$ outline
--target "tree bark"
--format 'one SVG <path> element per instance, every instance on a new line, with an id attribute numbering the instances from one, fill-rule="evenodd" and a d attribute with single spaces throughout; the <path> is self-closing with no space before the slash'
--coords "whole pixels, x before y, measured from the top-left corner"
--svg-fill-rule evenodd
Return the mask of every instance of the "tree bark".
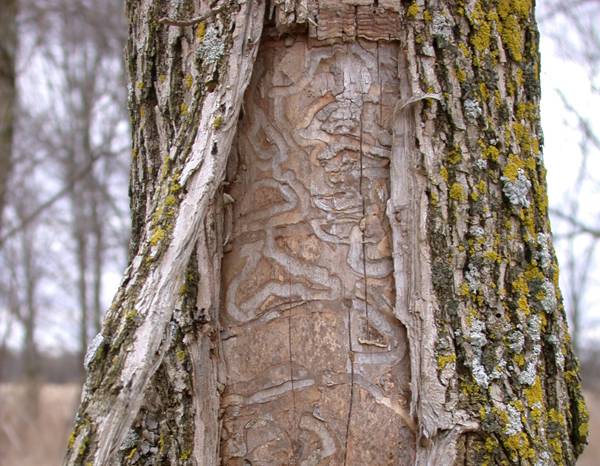
<path id="1" fill-rule="evenodd" d="M 359 464 L 476 465 L 489 464 L 572 465 L 586 442 L 587 416 L 558 287 L 558 269 L 551 243 L 543 163 L 540 153 L 538 38 L 531 1 L 499 0 L 461 2 L 419 1 L 408 5 L 393 1 L 274 1 L 266 29 L 238 131 L 238 116 L 265 20 L 263 2 L 223 1 L 213 8 L 149 1 L 129 2 L 130 108 L 134 134 L 131 186 L 133 225 L 130 265 L 98 337 L 85 358 L 89 373 L 65 464 Z"/>

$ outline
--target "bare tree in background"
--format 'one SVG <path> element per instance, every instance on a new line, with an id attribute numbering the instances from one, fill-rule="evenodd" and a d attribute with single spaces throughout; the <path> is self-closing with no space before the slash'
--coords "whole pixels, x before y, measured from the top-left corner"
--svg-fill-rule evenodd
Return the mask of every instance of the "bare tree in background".
<path id="1" fill-rule="evenodd" d="M 571 321 L 571 331 L 575 350 L 581 354 L 582 344 L 583 323 L 584 319 L 589 320 L 589 316 L 585 315 L 590 303 L 590 294 L 595 276 L 595 254 L 600 236 L 581 223 L 586 221 L 586 203 L 590 202 L 586 195 L 586 185 L 593 181 L 588 168 L 588 157 L 600 154 L 594 154 L 594 148 L 589 145 L 590 138 L 585 136 L 585 130 L 580 142 L 581 158 L 577 177 L 572 187 L 560 202 L 559 206 L 551 209 L 551 214 L 556 218 L 556 223 L 562 227 L 559 234 L 555 236 L 561 249 L 564 260 L 562 270 L 565 276 L 563 280 L 566 284 L 566 308 Z M 562 97 L 566 108 L 573 113 L 577 112 Z"/>
<path id="2" fill-rule="evenodd" d="M 57 160 L 65 184 L 89 165 L 93 165 L 69 191 L 71 235 L 76 265 L 75 269 L 79 312 L 79 339 L 82 370 L 90 332 L 98 333 L 103 310 L 102 291 L 106 243 L 110 233 L 110 223 L 106 221 L 112 215 L 123 215 L 121 211 L 111 212 L 116 204 L 109 191 L 110 175 L 119 169 L 118 156 L 123 154 L 128 141 L 117 141 L 119 125 L 126 117 L 124 107 L 119 107 L 125 100 L 123 70 L 120 60 L 122 43 L 117 40 L 124 29 L 120 2 L 114 1 L 98 5 L 93 2 L 76 2 L 64 1 L 56 4 L 63 13 L 53 18 L 52 43 L 45 51 L 45 58 L 54 65 L 59 77 L 57 88 L 63 98 L 61 111 L 50 125 L 43 130 L 46 135 L 45 144 Z M 125 173 L 125 166 L 121 165 L 120 172 Z"/>
<path id="3" fill-rule="evenodd" d="M 13 155 L 13 141 L 16 98 L 16 87 L 15 70 L 17 47 L 17 24 L 18 0 L 7 0 L 2 3 L 0 10 L 0 31 L 2 31 L 2 39 L 0 43 L 0 235 L 3 230 L 3 217 L 8 179 L 10 175 Z"/>
<path id="4" fill-rule="evenodd" d="M 40 318 L 47 311 L 43 287 L 44 281 L 49 277 L 47 263 L 49 255 L 45 249 L 45 238 L 42 219 L 26 223 L 17 236 L 3 246 L 1 258 L 4 272 L 0 284 L 3 299 L 2 304 L 4 309 L 15 322 L 12 328 L 19 327 L 22 331 L 21 361 L 23 375 L 22 380 L 24 387 L 25 410 L 20 417 L 20 423 L 28 428 L 35 424 L 39 413 L 40 371 L 39 338 Z M 31 169 L 30 164 L 23 161 L 32 161 L 33 157 L 27 144 L 17 138 L 14 148 L 19 159 L 11 173 L 9 186 L 18 185 L 18 190 L 10 189 L 7 195 L 7 212 L 18 222 L 23 222 L 27 216 L 30 206 L 39 202 L 42 195 L 35 186 L 40 178 Z"/>
<path id="5" fill-rule="evenodd" d="M 563 199 L 555 200 L 555 205 L 551 210 L 559 254 L 562 264 L 562 273 L 567 311 L 570 316 L 574 346 L 578 352 L 585 343 L 582 335 L 584 329 L 590 330 L 599 324 L 593 313 L 599 310 L 594 304 L 591 293 L 596 293 L 600 278 L 597 272 L 597 251 L 600 238 L 600 213 L 597 209 L 600 179 L 597 175 L 600 158 L 600 128 L 595 122 L 594 115 L 581 106 L 580 99 L 565 90 L 556 89 L 565 110 L 564 125 L 579 135 L 579 149 L 564 155 L 573 163 L 578 163 L 579 167 L 571 188 L 565 192 Z M 596 0 L 583 0 L 576 2 L 560 0 L 547 0 L 540 3 L 541 24 L 547 37 L 551 38 L 561 56 L 584 70 L 589 80 L 589 89 L 580 91 L 591 95 L 600 100 L 600 29 L 600 3 Z"/>
<path id="6" fill-rule="evenodd" d="M 8 250 L 18 243 L 33 223 L 42 234 L 29 239 L 49 265 L 43 288 L 48 293 L 46 310 L 36 317 L 46 323 L 42 340 L 48 341 L 47 332 L 62 327 L 67 349 L 77 340 L 82 362 L 89 336 L 98 332 L 106 303 L 103 297 L 107 271 L 115 272 L 116 264 L 123 264 L 127 248 L 128 233 L 127 204 L 125 196 L 128 165 L 129 139 L 126 106 L 126 91 L 122 54 L 125 32 L 121 1 L 22 0 L 19 18 L 19 34 L 21 38 L 21 55 L 17 84 L 26 89 L 20 102 L 16 167 L 9 181 L 8 223 L 0 235 L 2 247 Z M 22 198 L 30 190 L 35 190 L 36 197 Z"/>
<path id="7" fill-rule="evenodd" d="M 26 415 L 28 419 L 35 420 L 39 413 L 39 357 L 36 337 L 40 307 L 40 287 L 43 274 L 40 264 L 43 253 L 39 250 L 40 244 L 35 238 L 38 227 L 37 221 L 27 226 L 19 236 L 18 244 L 10 267 L 11 283 L 11 312 L 23 327 L 23 368 L 24 372 L 26 404 L 28 411 Z M 16 211 L 20 219 L 24 217 L 27 201 L 37 198 L 30 188 L 21 193 L 26 195 L 16 201 Z"/>

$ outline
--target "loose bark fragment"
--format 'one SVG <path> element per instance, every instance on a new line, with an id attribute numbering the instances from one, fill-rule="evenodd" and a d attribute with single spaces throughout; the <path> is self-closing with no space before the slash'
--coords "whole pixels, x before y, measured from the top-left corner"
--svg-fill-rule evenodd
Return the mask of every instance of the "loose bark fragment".
<path id="1" fill-rule="evenodd" d="M 297 26 L 302 24 L 308 26 L 309 37 L 322 41 L 355 40 L 359 38 L 375 41 L 380 40 L 392 41 L 401 38 L 399 7 L 393 2 L 380 2 L 379 6 L 374 6 L 371 0 L 364 1 L 360 0 L 352 1 L 326 0 L 314 1 L 307 1 L 289 2 L 275 1 L 276 9 L 276 20 L 277 28 L 281 31 L 293 30 Z"/>

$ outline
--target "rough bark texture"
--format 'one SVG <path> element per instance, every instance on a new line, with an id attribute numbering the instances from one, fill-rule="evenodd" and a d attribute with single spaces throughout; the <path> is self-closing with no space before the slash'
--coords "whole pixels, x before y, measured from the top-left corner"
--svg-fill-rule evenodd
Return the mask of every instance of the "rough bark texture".
<path id="1" fill-rule="evenodd" d="M 586 440 L 587 417 L 558 288 L 558 272 L 549 231 L 539 121 L 539 60 L 532 0 L 417 1 L 410 3 L 387 0 L 274 0 L 275 25 L 285 37 L 265 39 L 236 144 L 229 161 L 227 193 L 220 189 L 241 103 L 262 26 L 262 2 L 231 2 L 205 22 L 187 28 L 159 26 L 159 16 L 188 18 L 200 13 L 184 2 L 130 2 L 131 40 L 129 48 L 134 146 L 132 177 L 133 238 L 131 266 L 88 360 L 90 372 L 66 464 L 401 464 L 437 465 L 467 464 L 573 465 Z M 220 271 L 223 240 L 227 253 Z"/>
<path id="2" fill-rule="evenodd" d="M 458 3 L 432 2 L 410 6 L 407 10 L 406 53 L 411 94 L 426 91 L 441 94 L 441 102 L 428 103 L 415 112 L 415 166 L 425 179 L 427 196 L 426 227 L 435 300 L 421 321 L 435 323 L 435 335 L 420 352 L 422 368 L 419 378 L 427 380 L 437 367 L 438 380 L 445 387 L 444 406 L 451 423 L 457 423 L 456 412 L 465 411 L 480 427 L 459 437 L 456 451 L 458 464 L 574 464 L 587 436 L 586 414 L 558 287 L 558 270 L 551 244 L 543 163 L 540 153 L 538 36 L 533 16 L 533 1 L 499 1 Z M 440 459 L 435 452 L 438 440 L 447 434 L 448 425 L 433 423 L 433 412 L 422 411 L 419 421 L 431 443 L 427 456 Z M 427 408 L 432 393 L 422 392 L 422 405 Z"/>

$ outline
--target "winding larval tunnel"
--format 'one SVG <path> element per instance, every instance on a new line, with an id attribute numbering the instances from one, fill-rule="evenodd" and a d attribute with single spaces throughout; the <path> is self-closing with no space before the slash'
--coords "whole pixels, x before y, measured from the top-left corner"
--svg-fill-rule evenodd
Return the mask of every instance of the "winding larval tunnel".
<path id="1" fill-rule="evenodd" d="M 392 313 L 395 300 L 389 229 L 385 211 L 389 193 L 389 170 L 393 103 L 398 100 L 397 44 L 393 42 L 314 43 L 305 37 L 264 40 L 245 99 L 245 110 L 229 166 L 227 191 L 233 202 L 226 207 L 227 241 L 223 263 L 221 323 L 220 380 L 225 385 L 221 407 L 223 413 L 221 446 L 222 464 L 362 464 L 413 464 L 414 436 L 406 421 L 409 392 L 409 365 L 405 330 Z"/>

